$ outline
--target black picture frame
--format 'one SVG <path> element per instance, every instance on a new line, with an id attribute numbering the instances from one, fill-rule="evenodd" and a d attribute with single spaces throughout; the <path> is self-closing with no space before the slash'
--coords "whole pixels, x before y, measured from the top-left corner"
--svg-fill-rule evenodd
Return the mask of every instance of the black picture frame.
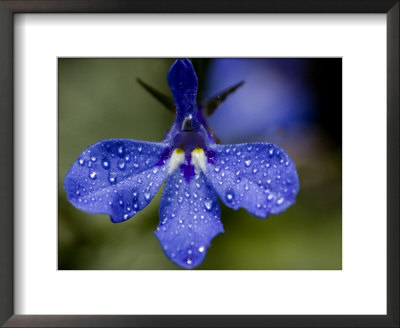
<path id="1" fill-rule="evenodd" d="M 5 327 L 153 327 L 157 326 L 186 327 L 210 326 L 286 327 L 399 327 L 399 148 L 399 17 L 400 7 L 399 0 L 210 0 L 195 1 L 179 0 L 94 0 L 90 1 L 68 0 L 0 0 L 0 148 L 2 152 L 0 160 L 0 323 Z M 14 199 L 19 196 L 14 194 L 14 165 L 13 160 L 14 146 L 13 75 L 13 19 L 15 13 L 384 13 L 387 17 L 387 315 L 254 315 L 250 316 L 198 315 L 194 316 L 182 315 L 161 315 L 157 316 L 135 315 L 15 315 L 13 291 L 14 287 L 13 254 L 13 215 Z"/>

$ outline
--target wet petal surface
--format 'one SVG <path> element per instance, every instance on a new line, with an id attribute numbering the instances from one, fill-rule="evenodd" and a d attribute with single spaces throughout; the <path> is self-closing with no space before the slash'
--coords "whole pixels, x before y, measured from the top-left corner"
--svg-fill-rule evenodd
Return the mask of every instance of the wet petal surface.
<path id="1" fill-rule="evenodd" d="M 207 164 L 207 177 L 217 192 L 222 201 L 228 206 L 234 209 L 243 207 L 253 215 L 264 218 L 271 214 L 277 214 L 283 211 L 295 202 L 295 198 L 299 189 L 299 181 L 295 165 L 288 155 L 282 149 L 275 145 L 266 143 L 248 143 L 250 144 L 227 145 L 214 145 L 210 147 L 212 152 L 211 161 L 214 164 Z"/>
<path id="2" fill-rule="evenodd" d="M 148 205 L 164 181 L 167 175 L 167 160 L 165 155 L 169 151 L 164 143 L 145 142 L 126 139 L 111 139 L 99 142 L 87 148 L 78 158 L 66 175 L 64 186 L 70 202 L 79 209 L 91 213 L 108 214 L 113 222 L 121 222 L 127 220 Z"/>
<path id="3" fill-rule="evenodd" d="M 213 238 L 218 234 L 223 232 L 223 227 L 220 218 L 220 207 L 215 192 L 205 178 L 204 174 L 200 173 L 189 181 L 185 179 L 181 169 L 177 169 L 168 178 L 163 193 L 160 206 L 160 223 L 155 232 L 167 257 L 176 264 L 185 268 L 192 268 L 199 265 L 204 259 L 208 248 Z"/>

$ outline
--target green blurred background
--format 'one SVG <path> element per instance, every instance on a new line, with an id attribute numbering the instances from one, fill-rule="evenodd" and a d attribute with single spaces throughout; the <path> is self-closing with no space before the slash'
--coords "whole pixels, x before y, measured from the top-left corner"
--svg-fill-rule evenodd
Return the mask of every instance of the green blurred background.
<path id="1" fill-rule="evenodd" d="M 67 200 L 62 181 L 69 168 L 84 149 L 99 140 L 113 138 L 126 138 L 151 141 L 161 141 L 174 120 L 173 115 L 167 111 L 136 82 L 137 76 L 164 93 L 169 94 L 166 75 L 174 59 L 102 59 L 60 58 L 58 62 L 58 147 L 58 268 L 62 270 L 87 270 L 180 269 L 165 256 L 153 232 L 158 224 L 158 210 L 162 188 L 149 206 L 126 222 L 113 225 L 108 216 L 88 214 L 73 207 Z M 296 203 L 282 214 L 272 215 L 266 220 L 253 217 L 244 210 L 234 211 L 221 204 L 221 216 L 225 232 L 214 239 L 204 262 L 196 270 L 226 269 L 319 270 L 340 270 L 342 266 L 341 171 L 341 141 L 336 138 L 342 126 L 332 126 L 341 120 L 329 120 L 328 124 L 320 121 L 317 116 L 316 123 L 294 142 L 286 139 L 280 144 L 289 154 L 297 165 L 300 181 L 300 190 Z M 318 98 L 320 79 L 330 79 L 323 72 L 325 64 L 315 61 L 310 63 L 307 77 L 311 88 L 315 85 L 314 96 Z M 205 88 L 206 75 L 210 60 L 204 59 L 193 59 L 201 89 Z M 316 112 L 325 110 L 322 100 L 315 107 Z"/>

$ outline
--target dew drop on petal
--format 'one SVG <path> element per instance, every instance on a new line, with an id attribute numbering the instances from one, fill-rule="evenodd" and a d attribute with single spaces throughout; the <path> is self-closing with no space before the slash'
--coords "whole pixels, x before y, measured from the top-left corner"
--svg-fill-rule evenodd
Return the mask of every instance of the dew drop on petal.
<path id="1" fill-rule="evenodd" d="M 110 163 L 107 159 L 103 159 L 102 161 L 102 165 L 104 169 L 109 169 L 110 167 Z"/>
<path id="2" fill-rule="evenodd" d="M 108 174 L 108 179 L 109 183 L 113 185 L 116 184 L 117 179 L 117 175 L 115 171 L 111 170 L 110 170 Z"/>
<path id="3" fill-rule="evenodd" d="M 123 157 L 125 153 L 125 150 L 122 142 L 117 142 L 117 150 L 118 156 Z"/>
<path id="4" fill-rule="evenodd" d="M 92 169 L 90 170 L 89 171 L 89 177 L 93 180 L 95 180 L 97 175 L 97 173 Z"/>
<path id="5" fill-rule="evenodd" d="M 248 168 L 251 164 L 251 160 L 249 159 L 245 161 L 246 168 L 247 166 Z"/>
<path id="6" fill-rule="evenodd" d="M 85 161 L 83 158 L 80 158 L 78 161 L 78 162 L 82 167 L 84 165 Z"/>
<path id="7" fill-rule="evenodd" d="M 144 194 L 144 195 L 146 199 L 146 200 L 150 200 L 149 199 L 151 195 L 149 191 L 146 191 Z"/>
<path id="8" fill-rule="evenodd" d="M 213 203 L 211 199 L 206 199 L 204 204 L 206 209 L 209 210 L 211 210 Z"/>
<path id="9" fill-rule="evenodd" d="M 204 246 L 200 246 L 198 250 L 200 253 L 204 252 L 205 248 Z"/>
<path id="10" fill-rule="evenodd" d="M 225 197 L 226 197 L 227 202 L 232 203 L 234 200 L 234 192 L 232 190 L 228 190 L 226 193 Z"/>
<path id="11" fill-rule="evenodd" d="M 124 170 L 126 168 L 126 164 L 124 160 L 122 159 L 121 158 L 118 162 L 118 167 L 120 170 Z"/>
<path id="12" fill-rule="evenodd" d="M 283 203 L 284 199 L 283 197 L 280 197 L 276 202 L 277 205 L 279 205 Z"/>

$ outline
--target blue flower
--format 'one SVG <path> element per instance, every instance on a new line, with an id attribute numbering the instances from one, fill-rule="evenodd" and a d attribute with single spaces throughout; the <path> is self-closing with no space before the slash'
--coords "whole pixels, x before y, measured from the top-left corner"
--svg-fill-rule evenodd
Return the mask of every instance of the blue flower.
<path id="1" fill-rule="evenodd" d="M 294 203 L 299 187 L 299 182 L 295 165 L 284 150 L 273 144 L 265 143 L 254 143 L 231 145 L 216 144 L 215 139 L 208 129 L 202 108 L 197 102 L 198 81 L 191 62 L 186 59 L 175 61 L 168 73 L 168 80 L 176 108 L 176 120 L 161 143 L 138 141 L 127 139 L 113 139 L 100 141 L 89 147 L 81 154 L 69 170 L 65 178 L 65 188 L 69 200 L 76 208 L 91 213 L 108 214 L 114 223 L 124 222 L 146 207 L 166 180 L 159 211 L 160 221 L 155 233 L 167 257 L 176 264 L 185 268 L 193 268 L 202 263 L 213 238 L 224 231 L 220 218 L 220 207 L 217 196 L 229 207 L 236 209 L 242 207 L 255 216 L 265 218 L 270 214 L 278 214 Z"/>

